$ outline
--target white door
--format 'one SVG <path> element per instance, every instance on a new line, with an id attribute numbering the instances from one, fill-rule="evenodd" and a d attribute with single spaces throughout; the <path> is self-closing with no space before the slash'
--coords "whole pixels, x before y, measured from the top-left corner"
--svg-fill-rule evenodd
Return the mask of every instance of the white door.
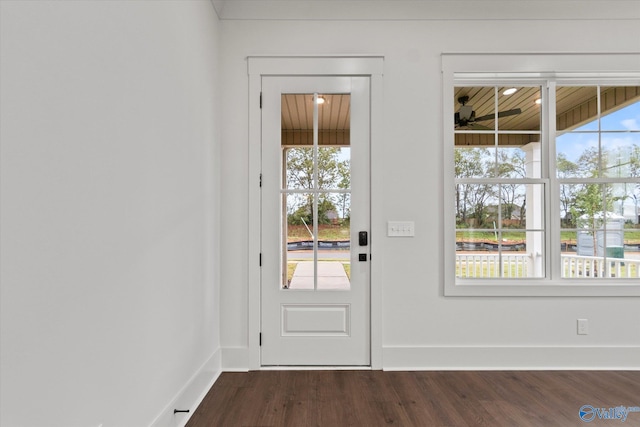
<path id="1" fill-rule="evenodd" d="M 369 77 L 262 77 L 261 285 L 261 365 L 266 366 L 370 366 L 370 255 L 369 126 L 370 116 L 369 93 L 370 81 Z"/>

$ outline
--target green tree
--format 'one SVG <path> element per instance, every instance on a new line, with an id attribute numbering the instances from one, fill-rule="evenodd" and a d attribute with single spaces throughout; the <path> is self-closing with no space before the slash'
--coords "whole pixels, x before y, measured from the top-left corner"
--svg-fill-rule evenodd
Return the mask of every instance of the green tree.
<path id="1" fill-rule="evenodd" d="M 572 228 L 576 226 L 574 213 L 571 212 L 576 200 L 577 195 L 576 190 L 576 186 L 572 185 L 560 185 L 560 208 L 563 215 L 563 227 Z M 561 152 L 557 154 L 556 165 L 557 175 L 559 179 L 572 178 L 578 176 L 579 170 L 579 166 L 575 163 L 567 159 L 565 154 Z"/>
<path id="2" fill-rule="evenodd" d="M 314 171 L 314 149 L 310 147 L 296 147 L 286 149 L 286 178 L 287 188 L 294 189 L 313 189 L 317 173 L 317 189 L 325 190 L 350 188 L 350 172 L 348 160 L 340 160 L 340 147 L 318 147 L 316 161 L 317 166 Z M 290 220 L 300 224 L 302 218 L 309 224 L 313 224 L 313 194 L 310 193 L 292 197 L 292 201 L 286 201 Z M 335 204 L 339 198 L 334 194 L 320 193 L 318 201 L 318 223 L 325 223 L 329 221 L 327 213 L 331 211 L 337 211 Z M 343 213 L 347 210 L 348 197 L 343 197 L 341 209 Z M 305 201 L 303 206 L 296 202 L 298 197 L 303 197 Z"/>
<path id="3" fill-rule="evenodd" d="M 350 189 L 350 160 L 345 160 L 338 163 L 338 175 L 340 179 L 338 183 L 338 189 L 342 190 L 346 190 Z M 350 218 L 350 192 L 337 193 L 337 204 L 341 212 L 342 221 L 349 222 Z"/>
<path id="4" fill-rule="evenodd" d="M 470 218 L 475 218 L 477 226 L 481 226 L 484 222 L 486 214 L 486 203 L 492 193 L 492 186 L 487 184 L 464 184 L 460 183 L 456 185 L 456 216 L 458 224 L 467 224 Z M 487 177 L 487 170 L 491 164 L 490 151 L 485 148 L 456 148 L 454 153 L 455 169 L 455 176 L 460 179 L 469 178 Z"/>
<path id="5" fill-rule="evenodd" d="M 638 178 L 640 177 L 640 146 L 634 144 L 631 151 L 630 160 L 630 164 L 629 168 L 631 177 Z M 634 215 L 636 216 L 634 219 L 634 223 L 638 223 L 640 220 L 638 217 L 640 214 L 639 208 L 640 200 L 640 183 L 636 183 L 631 193 L 631 198 L 633 199 L 635 208 Z"/>
<path id="6" fill-rule="evenodd" d="M 500 198 L 501 214 L 503 219 L 512 219 L 516 207 L 520 207 L 520 221 L 525 217 L 525 194 L 522 190 L 522 184 L 505 183 L 501 183 L 498 190 Z M 511 178 L 524 178 L 526 175 L 524 153 L 520 150 L 500 150 L 498 153 L 498 161 L 495 168 L 498 177 Z"/>
<path id="7" fill-rule="evenodd" d="M 576 219 L 578 226 L 587 227 L 589 232 L 593 238 L 593 247 L 597 249 L 597 235 L 596 230 L 604 225 L 607 217 L 607 213 L 612 210 L 614 199 L 611 194 L 611 186 L 595 183 L 586 183 L 576 187 L 575 201 L 571 210 L 572 217 Z M 578 159 L 577 163 L 579 172 L 583 176 L 589 178 L 596 178 L 600 176 L 601 155 L 597 148 L 592 147 L 584 151 Z"/>
<path id="8" fill-rule="evenodd" d="M 287 171 L 286 176 L 288 188 L 309 189 L 313 189 L 314 172 L 313 163 L 314 157 L 313 152 L 313 148 L 307 147 L 296 148 L 287 148 L 286 153 Z M 336 188 L 341 178 L 340 163 L 339 156 L 340 148 L 334 147 L 319 147 L 317 155 L 317 167 L 318 189 L 325 189 Z"/>

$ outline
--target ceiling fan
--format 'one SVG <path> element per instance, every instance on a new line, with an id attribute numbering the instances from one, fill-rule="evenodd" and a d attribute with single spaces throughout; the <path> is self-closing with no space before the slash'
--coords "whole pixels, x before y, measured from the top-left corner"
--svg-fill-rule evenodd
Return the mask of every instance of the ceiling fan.
<path id="1" fill-rule="evenodd" d="M 469 96 L 465 95 L 459 97 L 457 100 L 461 105 L 458 111 L 454 115 L 455 128 L 465 127 L 480 130 L 487 130 L 491 129 L 475 122 L 487 121 L 495 119 L 495 114 L 490 114 L 478 117 L 476 117 L 476 114 L 471 105 L 466 105 L 469 100 Z M 501 118 L 520 114 L 522 112 L 520 108 L 498 112 L 497 117 Z"/>

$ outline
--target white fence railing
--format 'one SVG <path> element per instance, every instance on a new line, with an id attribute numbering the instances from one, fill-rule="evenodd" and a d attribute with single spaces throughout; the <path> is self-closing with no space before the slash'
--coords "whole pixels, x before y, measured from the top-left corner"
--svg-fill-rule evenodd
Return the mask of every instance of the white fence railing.
<path id="1" fill-rule="evenodd" d="M 481 278 L 504 277 L 510 278 L 524 277 L 528 277 L 528 267 L 530 255 L 521 253 L 517 254 L 504 254 L 489 253 L 485 254 L 456 254 L 456 276 L 466 278 Z"/>
<path id="2" fill-rule="evenodd" d="M 500 254 L 494 253 L 480 254 L 476 253 L 470 254 L 460 254 L 456 253 L 456 276 L 463 278 L 518 278 L 529 277 L 528 267 L 531 255 L 526 253 L 510 254 Z M 570 254 L 561 254 L 562 278 L 640 278 L 640 259 L 628 259 L 608 258 L 589 256 L 581 256 Z"/>
<path id="3" fill-rule="evenodd" d="M 609 278 L 613 277 L 622 278 L 640 278 L 640 260 L 634 259 L 607 258 L 591 256 L 582 256 L 562 254 L 562 267 L 563 277 L 570 278 Z"/>

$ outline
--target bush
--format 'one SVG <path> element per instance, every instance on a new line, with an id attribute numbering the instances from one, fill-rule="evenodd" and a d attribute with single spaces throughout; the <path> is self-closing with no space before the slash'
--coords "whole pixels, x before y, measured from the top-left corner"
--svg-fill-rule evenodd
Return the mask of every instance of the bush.
<path id="1" fill-rule="evenodd" d="M 290 225 L 302 225 L 306 222 L 307 226 L 313 224 L 312 211 L 309 205 L 304 205 L 299 208 L 292 214 L 288 215 L 287 220 Z M 331 224 L 332 222 L 328 214 L 332 211 L 335 215 L 336 207 L 331 201 L 325 199 L 320 201 L 318 205 L 318 210 L 319 224 Z M 346 217 L 344 220 L 350 221 Z"/>

